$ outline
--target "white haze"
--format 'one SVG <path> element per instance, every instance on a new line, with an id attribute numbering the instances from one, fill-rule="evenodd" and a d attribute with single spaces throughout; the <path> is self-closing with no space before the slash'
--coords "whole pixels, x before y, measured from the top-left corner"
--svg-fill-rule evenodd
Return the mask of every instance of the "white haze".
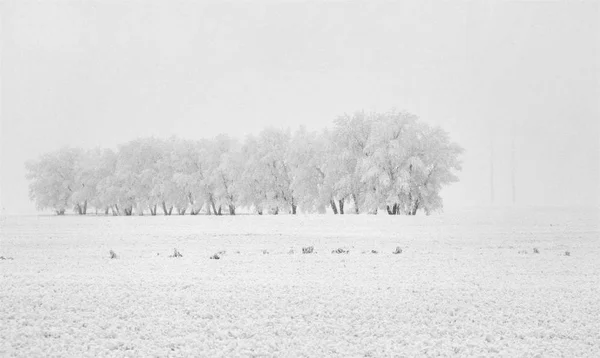
<path id="1" fill-rule="evenodd" d="M 335 116 L 360 109 L 383 111 L 393 108 L 410 110 L 429 123 L 442 125 L 466 150 L 461 181 L 443 191 L 446 207 L 490 205 L 490 142 L 495 146 L 495 205 L 511 205 L 511 126 L 515 127 L 517 205 L 598 206 L 600 193 L 599 10 L 598 2 L 521 2 L 480 4 L 472 2 L 355 3 L 351 2 L 259 2 L 199 3 L 171 1 L 139 2 L 5 1 L 0 4 L 1 38 L 0 200 L 4 213 L 35 211 L 27 196 L 24 162 L 65 145 L 87 147 L 112 147 L 140 136 L 211 137 L 221 132 L 241 137 L 269 126 L 294 128 L 302 124 L 314 130 L 331 125 Z"/>

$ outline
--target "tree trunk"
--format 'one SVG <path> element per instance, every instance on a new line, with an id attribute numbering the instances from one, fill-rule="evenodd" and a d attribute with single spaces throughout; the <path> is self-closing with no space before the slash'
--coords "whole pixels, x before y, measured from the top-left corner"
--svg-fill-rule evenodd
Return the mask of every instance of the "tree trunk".
<path id="1" fill-rule="evenodd" d="M 162 201 L 162 209 L 165 216 L 168 215 L 168 210 L 167 210 L 165 201 Z"/>
<path id="2" fill-rule="evenodd" d="M 258 215 L 263 215 L 263 210 L 258 208 L 257 209 Z"/>
<path id="3" fill-rule="evenodd" d="M 77 204 L 75 207 L 76 210 L 79 215 L 82 215 L 82 210 L 80 204 Z"/>
<path id="4" fill-rule="evenodd" d="M 275 207 L 272 212 L 273 212 L 273 215 L 278 215 L 279 211 L 279 207 Z"/>
<path id="5" fill-rule="evenodd" d="M 413 208 L 411 214 L 411 215 L 415 216 L 417 212 L 419 207 L 419 200 L 416 200 L 413 206 Z"/>
<path id="6" fill-rule="evenodd" d="M 388 215 L 394 215 L 392 210 L 389 205 L 386 205 L 386 208 Z"/>
<path id="7" fill-rule="evenodd" d="M 332 200 L 334 199 L 330 200 L 330 205 L 332 209 L 334 214 L 337 215 L 338 213 L 338 211 L 334 200 Z"/>
<path id="8" fill-rule="evenodd" d="M 55 210 L 56 214 L 60 216 L 65 214 L 65 209 L 59 209 Z"/>
<path id="9" fill-rule="evenodd" d="M 343 215 L 344 213 L 344 199 L 342 199 L 338 201 L 339 207 L 339 211 L 340 215 Z"/>
<path id="10" fill-rule="evenodd" d="M 218 214 L 215 203 L 213 199 L 212 200 L 211 198 L 210 203 L 212 207 L 213 213 L 216 215 L 221 215 L 219 214 Z"/>
<path id="11" fill-rule="evenodd" d="M 117 204 L 115 204 L 114 207 L 113 215 L 114 215 L 115 210 L 117 215 L 115 216 L 120 216 L 120 210 Z"/>
<path id="12" fill-rule="evenodd" d="M 352 194 L 352 196 L 354 204 L 355 213 L 358 214 L 359 214 L 359 207 L 357 197 L 355 194 Z"/>
<path id="13" fill-rule="evenodd" d="M 83 210 L 83 215 L 86 215 L 87 213 L 87 208 L 88 204 L 87 199 L 84 203 Z"/>
<path id="14" fill-rule="evenodd" d="M 398 203 L 395 203 L 393 207 L 393 213 L 394 215 L 398 215 L 400 211 L 400 207 Z"/>
<path id="15" fill-rule="evenodd" d="M 235 205 L 231 204 L 229 206 L 229 211 L 230 215 L 234 215 L 236 214 L 235 211 Z"/>
<path id="16" fill-rule="evenodd" d="M 222 208 L 220 205 L 218 209 L 218 214 L 216 215 L 220 215 L 218 216 L 222 215 Z"/>
<path id="17" fill-rule="evenodd" d="M 297 206 L 294 204 L 292 204 L 292 215 L 296 215 L 297 213 Z"/>

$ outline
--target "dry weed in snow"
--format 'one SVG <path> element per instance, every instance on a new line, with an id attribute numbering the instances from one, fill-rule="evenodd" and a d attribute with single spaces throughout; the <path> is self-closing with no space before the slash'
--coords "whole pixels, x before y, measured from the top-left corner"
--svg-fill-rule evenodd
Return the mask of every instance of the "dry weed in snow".
<path id="1" fill-rule="evenodd" d="M 302 253 L 305 254 L 312 254 L 314 252 L 314 248 L 313 246 L 309 246 L 307 247 L 303 247 L 302 249 Z"/>
<path id="2" fill-rule="evenodd" d="M 168 257 L 175 258 L 183 257 L 183 256 L 175 247 L 173 253 L 173 254 Z"/>

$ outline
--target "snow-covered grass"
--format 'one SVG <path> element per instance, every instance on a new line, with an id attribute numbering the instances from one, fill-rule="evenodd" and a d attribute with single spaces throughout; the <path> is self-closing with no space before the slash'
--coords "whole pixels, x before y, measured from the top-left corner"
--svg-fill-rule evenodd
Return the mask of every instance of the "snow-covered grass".
<path id="1" fill-rule="evenodd" d="M 509 356 L 600 356 L 600 235 L 598 210 L 549 210 L 527 211 L 464 211 L 429 217 L 351 216 L 278 216 L 92 217 L 10 216 L 2 219 L 0 255 L 14 260 L 0 260 L 0 357 L 74 356 L 166 356 L 369 356 L 498 355 Z M 302 254 L 302 247 L 315 246 L 313 255 Z M 331 254 L 340 247 L 349 250 L 349 254 Z M 173 247 L 183 256 L 173 260 Z M 110 249 L 119 254 L 117 259 L 110 259 Z M 220 260 L 208 259 L 220 251 Z M 402 254 L 392 254 L 400 246 Z"/>

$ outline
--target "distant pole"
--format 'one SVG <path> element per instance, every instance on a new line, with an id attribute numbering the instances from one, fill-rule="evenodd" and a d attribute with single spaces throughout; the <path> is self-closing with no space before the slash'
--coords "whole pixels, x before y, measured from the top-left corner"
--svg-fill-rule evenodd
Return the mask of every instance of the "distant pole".
<path id="1" fill-rule="evenodd" d="M 514 119 L 512 123 L 511 140 L 511 171 L 512 193 L 512 202 L 514 206 L 516 202 L 516 192 L 515 171 L 515 140 L 516 128 Z"/>
<path id="2" fill-rule="evenodd" d="M 490 204 L 493 205 L 494 203 L 494 158 L 493 137 L 493 131 L 491 131 L 490 136 Z"/>

